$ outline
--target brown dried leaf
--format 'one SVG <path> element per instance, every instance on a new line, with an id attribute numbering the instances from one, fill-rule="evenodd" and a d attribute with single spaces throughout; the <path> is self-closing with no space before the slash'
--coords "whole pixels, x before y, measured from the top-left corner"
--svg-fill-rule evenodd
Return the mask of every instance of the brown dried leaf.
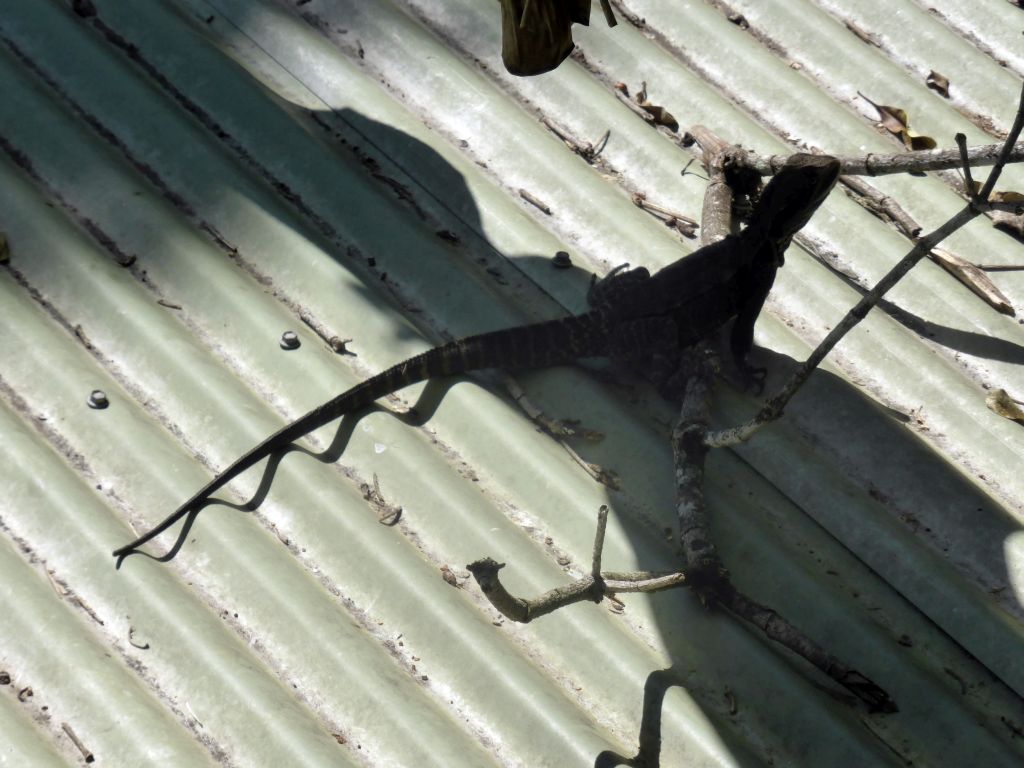
<path id="1" fill-rule="evenodd" d="M 908 149 L 915 150 L 926 150 L 936 148 L 937 144 L 936 140 L 929 136 L 908 129 L 902 132 L 901 137 L 904 144 Z"/>
<path id="2" fill-rule="evenodd" d="M 885 129 L 897 135 L 901 134 L 909 125 L 907 114 L 904 110 L 898 107 L 883 105 L 876 103 L 858 91 L 858 95 L 874 107 L 879 114 L 879 120 Z"/>
<path id="3" fill-rule="evenodd" d="M 501 0 L 502 20 L 502 58 L 506 68 L 512 74 L 522 76 L 536 75 L 554 69 L 567 57 L 574 47 L 571 28 L 573 23 L 588 24 L 591 4 L 586 0 Z"/>
<path id="4" fill-rule="evenodd" d="M 985 272 L 975 265 L 948 251 L 935 247 L 931 252 L 932 259 L 942 266 L 998 312 L 1011 316 L 1015 316 L 1015 310 L 1007 297 L 994 285 Z"/>
<path id="5" fill-rule="evenodd" d="M 855 24 L 846 20 L 845 25 L 847 29 L 864 42 L 875 47 L 881 47 L 879 42 L 875 35 L 872 34 Z"/>
<path id="6" fill-rule="evenodd" d="M 738 26 L 742 29 L 746 30 L 750 26 L 748 21 L 741 13 L 733 12 L 727 16 L 727 20 L 731 23 Z"/>
<path id="7" fill-rule="evenodd" d="M 926 85 L 937 92 L 945 98 L 949 98 L 949 79 L 934 70 L 931 70 L 926 78 Z"/>
<path id="8" fill-rule="evenodd" d="M 1015 203 L 1024 203 L 1024 193 L 1022 193 L 1006 190 L 1008 191 L 997 191 L 992 194 L 990 199 L 994 202 Z"/>
<path id="9" fill-rule="evenodd" d="M 898 107 L 878 104 L 858 91 L 858 95 L 874 107 L 879 114 L 879 121 L 884 128 L 895 135 L 899 136 L 906 149 L 915 150 L 933 149 L 938 145 L 932 137 L 909 130 L 909 119 L 906 111 Z"/>
<path id="10" fill-rule="evenodd" d="M 679 126 L 678 122 L 671 113 L 663 107 L 644 102 L 639 105 L 643 109 L 652 116 L 656 124 L 665 126 L 674 132 L 678 131 Z"/>
<path id="11" fill-rule="evenodd" d="M 640 88 L 634 97 L 636 104 L 652 117 L 655 124 L 666 126 L 673 131 L 678 131 L 679 126 L 677 121 L 672 114 L 662 106 L 653 104 L 648 100 L 647 87 L 647 82 L 642 82 Z"/>
<path id="12" fill-rule="evenodd" d="M 1021 403 L 1011 398 L 1005 390 L 1001 389 L 997 389 L 989 393 L 986 399 L 986 404 L 991 411 L 1005 418 L 1024 424 L 1024 408 L 1021 407 Z"/>

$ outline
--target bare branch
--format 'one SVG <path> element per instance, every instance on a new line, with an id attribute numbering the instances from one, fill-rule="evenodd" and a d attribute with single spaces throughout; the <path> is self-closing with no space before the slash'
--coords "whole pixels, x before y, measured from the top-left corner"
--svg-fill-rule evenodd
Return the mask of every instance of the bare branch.
<path id="1" fill-rule="evenodd" d="M 577 602 L 600 602 L 603 598 L 626 592 L 653 592 L 685 586 L 686 576 L 682 572 L 667 573 L 639 572 L 611 572 L 601 573 L 598 578 L 590 575 L 577 579 L 566 585 L 552 589 L 531 600 L 511 595 L 500 581 L 499 571 L 506 566 L 488 557 L 469 564 L 467 568 L 473 575 L 482 591 L 494 608 L 507 618 L 518 623 L 528 623 L 534 619 Z"/>
<path id="2" fill-rule="evenodd" d="M 1020 160 L 1016 153 L 1018 139 L 1024 125 L 1024 86 L 1019 98 L 1018 109 L 1014 122 L 993 169 L 977 198 L 984 201 L 988 200 L 1001 173 L 1007 162 Z"/>
<path id="3" fill-rule="evenodd" d="M 607 23 L 609 27 L 615 27 L 617 24 L 617 20 L 611 7 L 610 0 L 600 0 L 600 4 Z"/>
<path id="4" fill-rule="evenodd" d="M 688 373 L 680 414 L 672 434 L 672 445 L 675 464 L 676 498 L 679 542 L 687 572 L 699 582 L 723 577 L 726 573 L 714 547 L 704 497 L 704 469 L 707 450 L 706 438 L 710 421 L 710 393 L 714 375 L 719 367 L 717 356 L 705 342 L 685 354 L 679 366 Z M 697 126 L 692 131 L 704 149 L 709 178 L 703 203 L 701 244 L 705 247 L 721 240 L 731 232 L 733 191 L 726 181 L 725 169 L 728 163 L 735 161 L 740 150 L 729 146 L 707 129 Z"/>
<path id="5" fill-rule="evenodd" d="M 977 216 L 980 212 L 972 205 L 968 205 L 936 231 L 921 239 L 908 254 L 881 279 L 825 338 L 797 370 L 779 393 L 768 400 L 755 418 L 746 424 L 709 435 L 709 447 L 723 447 L 747 440 L 762 427 L 780 416 L 785 406 L 824 358 L 847 333 L 855 327 L 891 288 L 942 240 Z"/>
<path id="6" fill-rule="evenodd" d="M 1011 303 L 982 270 L 951 252 L 936 248 L 928 255 L 935 261 L 1000 313 L 1013 316 L 1015 312 Z M 921 226 L 892 198 L 882 193 L 862 178 L 854 176 L 841 176 L 839 181 L 868 200 L 871 206 L 890 218 L 901 232 L 914 242 L 919 238 Z M 989 202 L 990 207 L 1005 207 L 1012 210 L 1020 210 L 1020 203 L 1007 203 Z M 974 190 L 975 186 L 969 171 L 965 171 L 967 190 Z M 958 145 L 963 139 L 963 134 L 957 134 Z"/>
<path id="7" fill-rule="evenodd" d="M 676 507 L 679 541 L 688 574 L 699 582 L 722 577 L 726 572 L 719 559 L 713 541 L 703 493 L 705 460 L 707 452 L 707 435 L 710 416 L 709 400 L 713 375 L 710 359 L 706 357 L 704 366 L 698 360 L 693 366 L 694 372 L 688 379 L 679 418 L 673 430 L 672 437 L 676 486 Z"/>
<path id="8" fill-rule="evenodd" d="M 962 171 L 964 175 L 965 183 L 969 195 L 974 195 L 976 191 L 971 169 L 969 154 L 969 150 L 966 143 L 966 135 L 958 132 L 954 138 L 960 153 Z"/>
<path id="9" fill-rule="evenodd" d="M 595 580 L 600 580 L 601 576 L 601 562 L 609 510 L 606 505 L 601 505 L 598 514 L 598 518 L 593 548 L 591 576 Z"/>
<path id="10" fill-rule="evenodd" d="M 849 667 L 837 658 L 827 652 L 774 610 L 750 599 L 735 589 L 730 582 L 726 582 L 715 594 L 716 601 L 738 617 L 759 628 L 768 637 L 811 663 L 866 704 L 872 712 L 894 713 L 898 711 L 898 707 L 885 690 L 858 671 Z"/>
<path id="11" fill-rule="evenodd" d="M 906 173 L 957 169 L 962 168 L 962 157 L 959 149 L 937 149 L 887 154 L 870 154 L 858 156 L 836 156 L 841 165 L 841 173 L 845 175 L 857 175 L 876 176 Z M 971 147 L 967 149 L 967 157 L 973 168 L 995 165 L 999 160 L 1002 150 L 1008 145 L 1004 143 Z M 750 154 L 749 166 L 762 175 L 773 175 L 784 165 L 788 155 L 761 156 Z M 1011 146 L 1005 162 L 1019 162 L 1024 160 L 1024 142 Z"/>
<path id="12" fill-rule="evenodd" d="M 826 337 L 800 366 L 780 392 L 768 400 L 757 416 L 748 423 L 709 436 L 709 447 L 720 447 L 747 440 L 759 429 L 779 416 L 788 402 L 824 358 L 847 333 L 860 322 L 885 294 L 903 278 L 919 261 L 948 236 L 991 207 L 987 200 L 1004 166 L 1015 154 L 1016 143 L 1024 124 L 1024 88 L 1013 126 L 993 169 L 980 192 L 964 208 L 936 230 L 918 241 L 910 252 L 879 281 Z"/>
<path id="13" fill-rule="evenodd" d="M 857 176 L 844 175 L 838 180 L 856 193 L 869 200 L 871 204 L 887 216 L 892 219 L 903 234 L 912 239 L 917 238 L 920 234 L 922 227 L 891 197 L 886 195 L 870 184 Z"/>

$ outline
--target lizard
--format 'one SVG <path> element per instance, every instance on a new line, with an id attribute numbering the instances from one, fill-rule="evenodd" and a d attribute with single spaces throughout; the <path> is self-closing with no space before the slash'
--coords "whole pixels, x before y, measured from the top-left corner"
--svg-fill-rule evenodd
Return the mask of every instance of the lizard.
<path id="1" fill-rule="evenodd" d="M 358 412 L 378 399 L 418 382 L 490 368 L 511 370 L 543 368 L 598 356 L 634 364 L 655 359 L 662 365 L 677 363 L 680 352 L 711 336 L 734 317 L 729 343 L 735 363 L 749 378 L 764 371 L 746 365 L 746 358 L 752 347 L 754 323 L 763 306 L 791 240 L 823 202 L 839 177 L 840 163 L 828 155 L 795 154 L 763 189 L 746 228 L 681 258 L 651 275 L 647 269 L 618 267 L 600 280 L 593 281 L 587 298 L 591 309 L 581 314 L 479 334 L 442 344 L 401 362 L 360 383 L 281 428 L 229 465 L 158 525 L 113 553 L 119 567 L 124 558 L 195 510 L 208 497 L 250 467 L 281 450 L 299 438 L 341 416 Z"/>

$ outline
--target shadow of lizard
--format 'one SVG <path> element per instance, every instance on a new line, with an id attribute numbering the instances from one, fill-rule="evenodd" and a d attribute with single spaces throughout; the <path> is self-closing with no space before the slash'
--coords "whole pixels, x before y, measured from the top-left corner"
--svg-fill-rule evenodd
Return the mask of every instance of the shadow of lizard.
<path id="1" fill-rule="evenodd" d="M 188 528 L 212 494 L 261 460 L 278 454 L 299 438 L 341 416 L 360 412 L 379 398 L 416 383 L 488 368 L 516 370 L 544 368 L 592 357 L 605 357 L 648 370 L 656 385 L 665 388 L 676 384 L 681 351 L 711 336 L 734 317 L 730 345 L 735 362 L 751 381 L 764 373 L 745 364 L 753 343 L 753 327 L 783 261 L 786 248 L 828 195 L 838 178 L 839 162 L 830 156 L 795 154 L 764 189 L 745 229 L 680 259 L 651 275 L 646 268 L 618 269 L 592 284 L 588 299 L 591 309 L 578 315 L 485 333 L 448 342 L 394 365 L 323 404 L 279 430 L 235 461 L 154 528 L 113 553 L 118 565 L 129 555 L 185 517 Z M 171 551 L 177 553 L 187 532 L 187 527 Z"/>

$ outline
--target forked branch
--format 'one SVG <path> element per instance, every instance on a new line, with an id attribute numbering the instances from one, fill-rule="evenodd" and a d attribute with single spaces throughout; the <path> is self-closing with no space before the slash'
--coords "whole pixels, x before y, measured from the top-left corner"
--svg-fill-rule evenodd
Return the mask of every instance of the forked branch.
<path id="1" fill-rule="evenodd" d="M 1024 158 L 1018 150 L 1018 139 L 1024 126 L 1024 88 L 1022 90 L 1016 116 L 1010 132 L 983 187 L 975 193 L 972 185 L 967 186 L 970 198 L 964 208 L 937 229 L 919 240 L 905 257 L 899 262 L 857 303 L 799 367 L 779 393 L 768 399 L 755 418 L 743 425 L 709 436 L 709 446 L 718 447 L 730 445 L 747 440 L 764 425 L 778 418 L 787 404 L 824 358 L 868 313 L 918 262 L 950 235 L 981 214 L 993 208 L 990 197 L 1005 165 L 1013 158 Z M 969 167 L 971 153 L 958 138 L 959 156 L 964 164 L 966 178 L 971 178 Z"/>

